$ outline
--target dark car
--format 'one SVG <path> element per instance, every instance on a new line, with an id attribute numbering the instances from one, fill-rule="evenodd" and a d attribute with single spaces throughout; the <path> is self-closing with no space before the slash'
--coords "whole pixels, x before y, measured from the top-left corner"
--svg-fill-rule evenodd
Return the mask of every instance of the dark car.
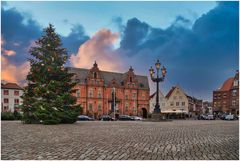
<path id="1" fill-rule="evenodd" d="M 133 121 L 134 120 L 131 116 L 125 115 L 120 115 L 118 118 L 118 120 L 125 121 Z"/>
<path id="2" fill-rule="evenodd" d="M 84 115 L 80 115 L 79 117 L 78 115 L 78 121 L 94 121 L 94 119 L 88 116 Z"/>
<path id="3" fill-rule="evenodd" d="M 114 121 L 114 117 L 113 119 L 112 117 L 108 115 L 104 115 L 100 117 L 99 120 L 104 121 Z"/>
<path id="4" fill-rule="evenodd" d="M 239 116 L 238 115 L 234 115 L 234 119 L 237 120 L 239 120 Z"/>

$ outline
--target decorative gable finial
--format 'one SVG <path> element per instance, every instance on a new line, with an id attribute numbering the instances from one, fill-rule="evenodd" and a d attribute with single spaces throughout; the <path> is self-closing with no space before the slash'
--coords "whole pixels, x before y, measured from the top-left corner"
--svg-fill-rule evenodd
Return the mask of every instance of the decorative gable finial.
<path id="1" fill-rule="evenodd" d="M 134 71 L 132 67 L 133 66 L 130 66 L 129 71 L 133 72 Z"/>
<path id="2" fill-rule="evenodd" d="M 96 59 L 93 65 L 95 67 L 97 67 L 98 66 L 96 62 Z"/>

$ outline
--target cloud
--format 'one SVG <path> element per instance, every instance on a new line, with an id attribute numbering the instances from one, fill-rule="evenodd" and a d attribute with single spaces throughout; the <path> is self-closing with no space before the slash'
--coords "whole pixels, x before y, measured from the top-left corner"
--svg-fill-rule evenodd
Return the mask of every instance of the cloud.
<path id="1" fill-rule="evenodd" d="M 11 56 L 17 55 L 16 54 L 16 52 L 12 50 L 7 50 L 3 49 L 2 51 L 4 55 Z"/>
<path id="2" fill-rule="evenodd" d="M 1 38 L 1 53 L 4 55 L 8 56 L 12 56 L 16 55 L 16 52 L 12 50 L 7 50 L 3 48 L 5 47 L 3 47 L 6 43 L 2 35 Z"/>
<path id="3" fill-rule="evenodd" d="M 144 22 L 140 22 L 137 18 L 133 18 L 133 19 L 128 20 L 127 24 L 123 32 L 122 40 L 121 40 L 120 44 L 122 49 L 127 50 L 129 49 L 133 51 L 136 48 L 143 43 L 144 43 L 144 38 L 147 37 L 149 29 L 149 25 Z"/>
<path id="4" fill-rule="evenodd" d="M 5 56 L 1 55 L 1 80 L 8 82 L 13 82 L 23 84 L 30 67 L 28 62 L 23 63 L 19 65 L 14 64 L 8 61 L 8 60 Z"/>
<path id="5" fill-rule="evenodd" d="M 164 83 L 165 91 L 177 83 L 183 86 L 185 90 L 190 92 L 189 94 L 200 96 L 205 99 L 211 100 L 212 96 L 212 91 L 218 88 L 223 82 L 227 78 L 234 75 L 235 71 L 238 67 L 238 42 L 239 44 L 238 35 L 238 14 L 239 16 L 238 2 L 220 2 L 216 7 L 200 17 L 193 23 L 193 27 L 189 28 L 190 21 L 181 16 L 177 16 L 175 21 L 167 29 L 155 28 L 151 27 L 150 25 L 135 18 L 129 20 L 124 29 L 121 44 L 120 50 L 127 50 L 127 52 L 121 52 L 122 56 L 129 56 L 130 60 L 123 63 L 133 63 L 139 71 L 146 71 L 144 74 L 147 74 L 147 70 L 150 66 L 154 64 L 157 59 L 161 60 L 168 70 L 168 74 Z"/>
<path id="6" fill-rule="evenodd" d="M 1 49 L 3 57 L 2 56 L 2 61 L 5 61 L 6 67 L 2 64 L 1 66 L 4 71 L 2 75 L 4 79 L 11 81 L 17 81 L 21 82 L 25 80 L 25 75 L 21 76 L 17 73 L 21 73 L 20 69 L 24 66 L 25 67 L 27 63 L 27 59 L 30 58 L 29 49 L 35 45 L 35 40 L 41 37 L 43 28 L 39 25 L 37 21 L 32 19 L 29 15 L 27 19 L 25 14 L 21 13 L 15 8 L 6 9 L 3 7 L 8 5 L 4 2 L 4 6 L 1 7 Z M 86 35 L 82 26 L 80 25 L 73 25 L 72 29 L 68 36 L 59 36 L 62 38 L 63 46 L 68 49 L 69 53 L 77 53 L 79 46 L 83 43 L 88 39 L 90 39 Z M 10 67 L 9 72 L 17 72 L 9 74 L 8 73 L 7 67 Z M 15 67 L 19 67 L 19 71 L 18 68 Z"/>
<path id="7" fill-rule="evenodd" d="M 119 37 L 119 33 L 112 33 L 110 30 L 106 29 L 101 29 L 91 38 L 82 45 L 80 47 L 78 51 L 77 55 L 71 55 L 70 60 L 72 66 L 76 67 L 87 68 L 91 68 L 94 61 L 96 60 L 101 70 L 107 70 L 111 71 L 112 70 L 117 71 L 119 70 L 120 56 L 117 55 L 113 47 L 114 43 L 116 42 Z"/>
<path id="8" fill-rule="evenodd" d="M 124 72 L 126 67 L 133 66 L 137 74 L 148 75 L 148 70 L 155 62 L 158 58 L 167 67 L 168 73 L 162 88 L 165 92 L 169 90 L 172 85 L 180 84 L 189 95 L 200 96 L 205 99 L 211 100 L 212 94 L 212 90 L 216 89 L 222 84 L 224 80 L 233 75 L 239 64 L 238 59 L 239 39 L 238 41 L 239 29 L 239 15 L 238 2 L 218 2 L 218 5 L 207 13 L 201 16 L 194 22 L 192 22 L 179 14 L 168 28 L 164 29 L 154 27 L 136 18 L 129 19 L 126 24 L 123 24 L 122 19 L 118 17 L 112 20 L 119 26 L 120 33 L 114 33 L 107 29 L 100 29 L 93 37 L 89 38 L 81 25 L 74 25 L 70 34 L 66 37 L 62 36 L 63 44 L 69 51 L 71 65 L 83 68 L 91 68 L 94 61 L 97 61 L 101 70 L 108 70 Z M 25 63 L 28 47 L 40 36 L 42 29 L 35 20 L 30 20 L 23 24 L 24 17 L 19 12 L 14 9 L 2 10 L 2 34 L 6 40 L 2 43 L 5 49 L 15 51 L 16 55 L 8 57 L 3 55 L 13 67 L 16 63 L 20 66 Z M 120 40 L 120 46 L 117 50 L 113 46 L 117 40 Z M 150 81 L 150 85 L 154 84 Z M 152 88 L 152 92 L 156 91 Z"/>
<path id="9" fill-rule="evenodd" d="M 80 45 L 81 45 L 89 39 L 89 35 L 88 37 L 85 32 L 83 27 L 82 26 L 78 24 L 79 25 L 73 25 L 73 26 L 69 35 L 64 37 L 65 36 L 61 36 L 63 44 L 63 47 L 67 48 L 69 55 L 74 54 L 76 54 Z"/>
<path id="10" fill-rule="evenodd" d="M 121 18 L 122 17 L 117 16 L 113 17 L 111 21 L 112 21 L 114 25 L 118 28 L 118 30 L 122 32 L 124 28 L 123 19 Z"/>
<path id="11" fill-rule="evenodd" d="M 19 65 L 26 61 L 26 60 L 29 56 L 27 47 L 30 45 L 31 41 L 36 40 L 41 34 L 41 28 L 35 20 L 29 19 L 24 23 L 23 23 L 25 19 L 23 15 L 16 10 L 15 8 L 11 8 L 7 10 L 2 7 L 1 10 L 2 17 L 2 21 L 1 28 L 2 28 L 1 32 L 3 37 L 4 37 L 5 43 L 2 47 L 3 48 L 7 51 L 14 51 L 15 54 L 12 53 L 14 52 L 6 52 L 7 55 L 7 53 L 13 55 L 14 55 L 8 58 L 10 62 L 12 62 Z"/>

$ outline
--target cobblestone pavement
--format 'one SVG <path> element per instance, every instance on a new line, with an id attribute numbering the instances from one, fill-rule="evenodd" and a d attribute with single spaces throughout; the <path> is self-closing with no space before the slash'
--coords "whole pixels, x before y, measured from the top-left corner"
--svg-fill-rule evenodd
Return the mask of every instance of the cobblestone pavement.
<path id="1" fill-rule="evenodd" d="M 28 159 L 73 159 L 81 160 L 85 159 L 92 160 L 98 159 L 99 160 L 125 160 L 129 159 L 134 160 L 155 160 L 192 159 L 205 160 L 216 159 L 239 160 L 239 125 L 238 121 L 227 121 L 217 120 L 211 121 L 187 120 L 175 121 L 170 122 L 114 122 L 102 122 L 98 121 L 88 122 L 80 122 L 68 125 L 29 125 L 14 121 L 2 121 L 1 125 L 2 131 L 1 159 L 5 160 Z"/>

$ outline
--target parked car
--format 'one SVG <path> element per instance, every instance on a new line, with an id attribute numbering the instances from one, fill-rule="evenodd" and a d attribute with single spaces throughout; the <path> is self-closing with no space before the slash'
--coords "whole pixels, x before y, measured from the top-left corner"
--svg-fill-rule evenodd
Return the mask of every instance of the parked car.
<path id="1" fill-rule="evenodd" d="M 144 119 L 142 117 L 136 116 L 132 116 L 132 119 L 136 121 L 142 121 Z"/>
<path id="2" fill-rule="evenodd" d="M 225 120 L 225 118 L 227 114 L 225 113 L 221 115 L 220 118 L 220 119 Z"/>
<path id="3" fill-rule="evenodd" d="M 209 114 L 210 115 L 206 115 L 205 119 L 208 120 L 214 120 L 215 119 L 213 115 Z"/>
<path id="4" fill-rule="evenodd" d="M 198 120 L 206 120 L 207 116 L 203 114 L 202 114 L 198 116 Z"/>
<path id="5" fill-rule="evenodd" d="M 236 116 L 235 114 L 234 119 L 239 120 L 239 116 L 237 114 Z"/>
<path id="6" fill-rule="evenodd" d="M 79 117 L 78 115 L 78 120 L 81 121 L 94 121 L 94 119 L 88 116 L 84 115 L 80 115 Z"/>
<path id="7" fill-rule="evenodd" d="M 99 120 L 104 121 L 114 121 L 114 117 L 113 119 L 110 115 L 102 115 L 99 119 Z"/>
<path id="8" fill-rule="evenodd" d="M 118 118 L 118 120 L 125 121 L 133 121 L 134 120 L 131 116 L 127 115 L 120 115 Z"/>
<path id="9" fill-rule="evenodd" d="M 234 120 L 234 115 L 230 114 L 229 114 L 225 116 L 225 120 Z"/>

